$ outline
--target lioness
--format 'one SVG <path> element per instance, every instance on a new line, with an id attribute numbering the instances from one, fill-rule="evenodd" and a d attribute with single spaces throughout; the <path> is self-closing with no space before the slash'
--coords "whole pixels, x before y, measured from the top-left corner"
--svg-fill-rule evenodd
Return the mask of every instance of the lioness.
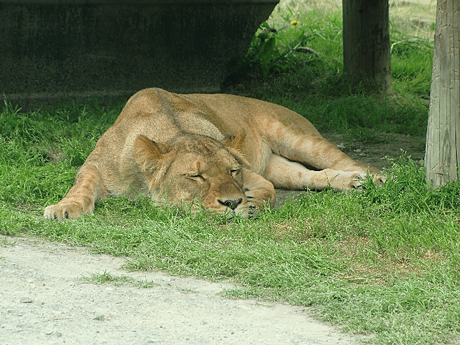
<path id="1" fill-rule="evenodd" d="M 213 211 L 248 217 L 267 203 L 273 206 L 275 198 L 275 188 L 298 190 L 312 189 L 319 190 L 329 187 L 339 190 L 346 190 L 360 186 L 368 170 L 375 174 L 377 170 L 354 161 L 321 136 L 311 123 L 300 115 L 281 106 L 254 99 L 224 94 L 175 94 L 159 89 L 145 89 L 131 97 L 115 122 L 98 141 L 96 147 L 79 170 L 74 184 L 66 196 L 57 204 L 46 207 L 44 214 L 47 218 L 60 220 L 93 213 L 95 202 L 104 198 L 121 196 L 150 195 L 154 201 L 166 201 L 175 205 L 198 202 Z"/>

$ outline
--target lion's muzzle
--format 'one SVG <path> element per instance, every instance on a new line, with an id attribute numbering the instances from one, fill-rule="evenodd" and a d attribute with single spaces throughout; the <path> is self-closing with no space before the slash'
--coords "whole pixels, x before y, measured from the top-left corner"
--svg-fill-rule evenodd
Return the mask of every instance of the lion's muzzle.
<path id="1" fill-rule="evenodd" d="M 242 203 L 243 199 L 243 198 L 239 197 L 241 198 L 228 199 L 224 200 L 220 199 L 217 200 L 220 204 L 229 208 L 232 210 L 234 210 Z"/>

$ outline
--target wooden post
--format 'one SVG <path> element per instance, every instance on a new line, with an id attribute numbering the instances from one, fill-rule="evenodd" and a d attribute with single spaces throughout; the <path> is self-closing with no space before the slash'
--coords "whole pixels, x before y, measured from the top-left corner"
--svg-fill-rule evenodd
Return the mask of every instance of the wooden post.
<path id="1" fill-rule="evenodd" d="M 387 93 L 391 93 L 391 73 L 389 15 L 389 4 L 388 0 L 342 0 L 343 8 L 343 47 L 344 69 L 351 84 L 358 84 L 364 82 L 366 86 L 373 87 L 380 91 Z"/>
<path id="2" fill-rule="evenodd" d="M 437 188 L 449 181 L 457 179 L 459 175 L 460 159 L 460 77 L 459 73 L 460 65 L 460 0 L 437 0 L 437 10 L 434 53 L 430 102 L 425 159 L 425 167 L 427 179 L 433 188 Z"/>

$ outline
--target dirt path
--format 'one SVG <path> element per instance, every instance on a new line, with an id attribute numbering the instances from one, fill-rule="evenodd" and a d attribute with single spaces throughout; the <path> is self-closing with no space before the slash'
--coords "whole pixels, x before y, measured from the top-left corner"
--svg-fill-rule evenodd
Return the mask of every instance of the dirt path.
<path id="1" fill-rule="evenodd" d="M 190 278 L 171 277 L 159 272 L 128 272 L 120 269 L 125 260 L 104 255 L 92 255 L 85 249 L 27 239 L 0 236 L 0 302 L 0 343 L 4 345 L 39 344 L 250 344 L 354 344 L 353 338 L 342 334 L 332 327 L 313 320 L 304 308 L 245 300 L 233 300 L 220 297 L 217 293 L 233 287 L 233 285 L 212 283 Z M 154 282 L 153 288 L 139 288 L 129 284 L 121 285 L 84 283 L 81 278 L 106 272 L 116 276 L 128 276 L 136 280 Z"/>

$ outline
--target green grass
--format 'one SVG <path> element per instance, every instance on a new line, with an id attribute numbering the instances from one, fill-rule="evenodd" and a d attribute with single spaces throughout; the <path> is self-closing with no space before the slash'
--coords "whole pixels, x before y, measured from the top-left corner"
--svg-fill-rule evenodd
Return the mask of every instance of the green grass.
<path id="1" fill-rule="evenodd" d="M 158 286 L 159 284 L 149 281 L 141 280 L 137 280 L 130 277 L 126 275 L 116 276 L 105 271 L 101 274 L 92 274 L 89 276 L 80 277 L 80 281 L 84 283 L 101 284 L 112 284 L 115 286 L 123 286 L 127 285 L 136 287 L 141 288 L 152 288 Z"/>
<path id="2" fill-rule="evenodd" d="M 307 193 L 277 209 L 265 212 L 253 220 L 237 219 L 230 221 L 202 214 L 193 216 L 173 208 L 156 208 L 146 199 L 135 201 L 124 199 L 108 200 L 98 204 L 95 216 L 87 216 L 75 221 L 51 222 L 41 217 L 41 209 L 24 211 L 3 202 L 0 209 L 0 230 L 5 234 L 34 236 L 89 247 L 96 252 L 129 257 L 128 268 L 138 270 L 162 269 L 173 274 L 203 277 L 215 281 L 228 279 L 241 284 L 241 288 L 226 292 L 229 297 L 277 300 L 315 308 L 319 317 L 353 332 L 375 335 L 373 341 L 384 344 L 447 343 L 460 332 L 459 314 L 460 272 L 458 264 L 460 250 L 459 217 L 458 209 L 460 185 L 455 183 L 436 192 L 430 192 L 425 185 L 421 168 L 408 160 L 400 159 L 389 171 L 391 179 L 378 190 L 371 185 L 362 193 Z M 92 282 L 132 283 L 117 277 L 91 277 Z M 37 197 L 34 204 L 38 206 L 42 201 Z"/>
<path id="3" fill-rule="evenodd" d="M 405 156 L 390 163 L 387 183 L 378 189 L 369 182 L 362 193 L 309 192 L 277 209 L 267 210 L 254 219 L 226 219 L 201 213 L 193 215 L 173 207 L 157 207 L 147 200 L 111 199 L 96 204 L 95 216 L 85 216 L 75 221 L 53 222 L 42 218 L 44 207 L 61 199 L 72 185 L 76 171 L 93 148 L 97 139 L 115 120 L 123 103 L 104 107 L 95 103 L 75 104 L 25 111 L 6 105 L 0 111 L 0 233 L 11 236 L 31 236 L 89 247 L 95 252 L 128 257 L 127 267 L 136 270 L 160 269 L 172 274 L 202 277 L 213 281 L 228 280 L 238 283 L 240 287 L 225 293 L 230 298 L 257 298 L 313 307 L 318 317 L 353 333 L 368 335 L 367 342 L 379 344 L 439 344 L 459 343 L 460 328 L 460 183 L 456 182 L 432 192 L 426 184 L 423 168 Z M 276 38 L 274 49 L 285 52 L 304 35 L 308 38 L 302 43 L 317 51 L 320 57 L 291 52 L 282 54 L 266 74 L 253 58 L 245 77 L 234 82 L 243 84 L 239 92 L 285 105 L 308 117 L 320 130 L 349 133 L 366 143 L 385 131 L 422 136 L 426 129 L 431 65 L 430 44 L 425 33 L 409 31 L 413 26 L 396 16 L 392 27 L 394 95 L 387 98 L 362 90 L 349 90 L 342 76 L 340 18 L 335 7 L 326 11 L 306 8 L 283 10 L 268 21 L 271 26 L 289 24 Z M 104 273 L 84 278 L 88 283 L 126 284 L 149 287 L 149 283 Z M 300 21 L 298 26 L 291 27 L 290 20 Z M 308 20 L 302 23 L 298 11 Z"/>
<path id="4" fill-rule="evenodd" d="M 433 44 L 430 40 L 434 34 L 434 15 L 433 8 L 404 4 L 392 7 L 390 16 L 392 57 L 393 96 L 385 97 L 371 93 L 367 90 L 365 85 L 351 90 L 343 74 L 342 47 L 342 18 L 340 9 L 334 0 L 325 3 L 321 2 L 317 7 L 306 2 L 293 2 L 293 9 L 280 6 L 262 26 L 256 34 L 247 54 L 241 58 L 236 67 L 235 73 L 229 80 L 234 84 L 240 82 L 245 88 L 236 88 L 237 92 L 286 106 L 305 116 L 322 131 L 344 133 L 357 128 L 370 128 L 382 132 L 402 133 L 421 136 L 425 136 L 431 78 Z M 293 51 L 298 46 L 312 48 L 319 56 Z M 266 32 L 267 27 L 274 28 L 277 32 Z M 299 21 L 298 25 L 290 25 L 293 20 Z"/>

